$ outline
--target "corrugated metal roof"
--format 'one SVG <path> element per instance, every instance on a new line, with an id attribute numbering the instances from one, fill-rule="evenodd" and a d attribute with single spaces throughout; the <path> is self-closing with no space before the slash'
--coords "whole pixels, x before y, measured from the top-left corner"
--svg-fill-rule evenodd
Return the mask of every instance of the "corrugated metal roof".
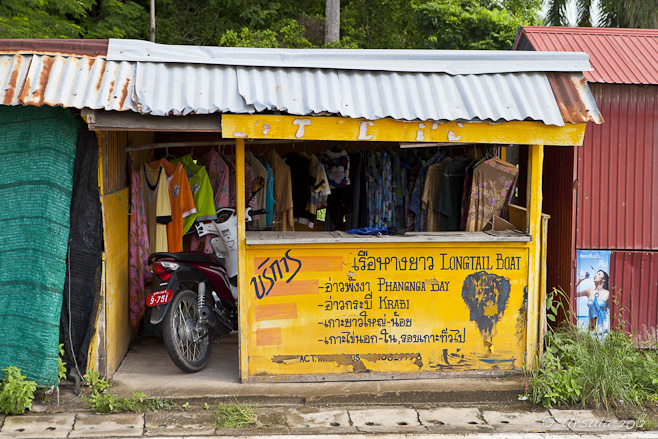
<path id="1" fill-rule="evenodd" d="M 354 118 L 378 119 L 388 117 L 401 120 L 523 120 L 529 118 L 553 125 L 563 125 L 563 121 L 546 75 L 542 73 L 517 73 L 482 75 L 451 75 L 439 73 L 373 72 L 314 69 L 279 69 L 238 67 L 237 71 L 240 93 L 249 105 L 253 105 L 258 111 L 277 110 L 299 115 L 327 112 Z"/>
<path id="2" fill-rule="evenodd" d="M 195 64 L 145 63 L 139 62 L 136 69 L 134 98 L 136 106 L 139 112 L 158 116 L 175 115 L 225 113 L 252 113 L 256 112 L 253 106 L 247 104 L 239 92 L 235 68 L 223 66 L 211 66 Z"/>
<path id="3" fill-rule="evenodd" d="M 605 83 L 647 84 L 658 84 L 658 30 L 652 29 L 619 29 L 597 28 L 541 27 L 522 27 L 517 38 L 514 48 L 520 50 L 585 52 L 589 54 L 591 64 L 594 70 L 585 72 L 586 81 Z"/>
<path id="4" fill-rule="evenodd" d="M 253 113 L 270 110 L 296 115 L 333 114 L 347 117 L 375 119 L 390 117 L 400 120 L 537 120 L 553 126 L 590 120 L 600 123 L 600 115 L 582 78 L 582 73 L 555 73 L 549 81 L 545 72 L 494 73 L 453 75 L 439 72 L 430 73 L 281 67 L 257 67 L 173 62 L 109 61 L 100 56 L 96 57 L 34 54 L 30 55 L 0 55 L 0 83 L 3 87 L 3 102 L 8 105 L 59 105 L 67 107 L 113 110 L 129 110 L 157 116 L 223 113 Z M 477 52 L 487 60 L 510 58 L 511 52 Z M 473 64 L 473 55 L 453 54 L 453 58 L 465 58 L 465 66 Z M 515 52 L 523 57 L 511 56 L 517 61 L 535 59 L 527 53 Z M 362 51 L 350 51 L 357 60 Z M 407 54 L 426 51 L 403 51 Z M 576 54 L 581 63 L 584 55 Z"/>
<path id="5" fill-rule="evenodd" d="M 449 73 L 455 75 L 545 71 L 580 72 L 591 68 L 586 54 L 570 51 L 563 53 L 528 53 L 507 51 L 410 50 L 297 49 L 277 49 L 166 45 L 137 40 L 126 40 L 110 39 L 108 46 L 107 59 L 113 61 L 158 62 L 255 67 L 292 68 L 317 68 L 350 70 Z"/>
<path id="6" fill-rule="evenodd" d="M 135 63 L 121 62 L 109 62 L 101 57 L 84 57 L 33 55 L 0 55 L 0 97 L 4 105 L 29 105 L 40 106 L 44 105 L 111 110 L 136 110 L 131 96 L 135 74 Z"/>

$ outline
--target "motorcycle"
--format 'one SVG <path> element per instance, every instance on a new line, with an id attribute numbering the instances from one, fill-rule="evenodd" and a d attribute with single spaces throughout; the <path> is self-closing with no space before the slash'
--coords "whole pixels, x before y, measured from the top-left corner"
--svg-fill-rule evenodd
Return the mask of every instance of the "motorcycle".
<path id="1" fill-rule="evenodd" d="M 197 236 L 215 235 L 210 241 L 214 253 L 192 252 L 160 252 L 149 255 L 148 262 L 157 285 L 147 296 L 146 305 L 151 308 L 150 322 L 154 325 L 162 323 L 162 337 L 169 355 L 178 368 L 189 373 L 200 371 L 206 366 L 210 357 L 213 340 L 229 334 L 238 329 L 238 291 L 237 217 L 235 209 L 223 208 L 218 211 L 216 220 L 195 223 Z M 252 185 L 252 198 L 264 185 L 264 180 L 258 177 Z M 265 210 L 253 211 L 247 207 L 245 218 L 247 222 L 252 221 L 252 215 L 264 214 Z"/>

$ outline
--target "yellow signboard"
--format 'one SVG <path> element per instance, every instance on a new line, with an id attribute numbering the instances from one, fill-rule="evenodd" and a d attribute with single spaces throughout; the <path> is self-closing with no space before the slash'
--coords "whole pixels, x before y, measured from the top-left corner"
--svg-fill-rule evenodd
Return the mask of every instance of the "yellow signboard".
<path id="1" fill-rule="evenodd" d="M 246 115 L 224 114 L 222 118 L 222 136 L 226 138 L 323 140 L 354 141 L 418 142 L 419 147 L 425 142 L 470 143 L 565 145 L 582 145 L 586 124 L 568 124 L 564 126 L 546 125 L 540 122 L 522 121 L 513 121 L 502 123 L 494 123 L 478 121 L 465 122 L 401 121 L 389 118 L 374 120 L 356 119 L 340 117 L 316 117 L 269 115 Z"/>
<path id="2" fill-rule="evenodd" d="M 421 245 L 409 246 L 338 246 L 311 247 L 307 246 L 271 247 L 250 246 L 247 250 L 248 308 L 247 313 L 248 329 L 247 333 L 248 376 L 273 376 L 354 373 L 416 373 L 497 369 L 504 370 L 520 369 L 524 359 L 527 279 L 528 275 L 528 248 L 521 246 L 499 248 Z"/>

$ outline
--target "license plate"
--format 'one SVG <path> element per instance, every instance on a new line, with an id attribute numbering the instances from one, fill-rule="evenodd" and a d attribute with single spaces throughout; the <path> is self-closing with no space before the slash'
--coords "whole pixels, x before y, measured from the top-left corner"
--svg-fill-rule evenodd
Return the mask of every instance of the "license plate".
<path id="1" fill-rule="evenodd" d="M 161 290 L 151 293 L 148 297 L 146 301 L 147 305 L 150 307 L 161 305 L 168 303 L 173 297 L 173 293 L 171 289 L 164 289 L 166 290 Z"/>

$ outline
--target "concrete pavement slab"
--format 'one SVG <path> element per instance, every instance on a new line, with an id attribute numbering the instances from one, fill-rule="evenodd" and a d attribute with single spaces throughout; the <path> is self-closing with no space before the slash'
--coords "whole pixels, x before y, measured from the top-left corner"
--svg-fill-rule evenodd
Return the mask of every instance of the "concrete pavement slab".
<path id="1" fill-rule="evenodd" d="M 372 409 L 349 409 L 349 415 L 353 425 L 358 427 L 371 426 L 387 426 L 391 427 L 404 426 L 421 426 L 416 410 L 405 408 L 374 408 Z"/>
<path id="2" fill-rule="evenodd" d="M 569 428 L 556 422 L 552 415 L 548 411 L 536 412 L 511 412 L 489 411 L 484 410 L 482 413 L 483 418 L 489 425 L 493 426 L 496 432 L 570 432 Z"/>
<path id="3" fill-rule="evenodd" d="M 144 429 L 144 414 L 127 413 L 100 415 L 95 414 L 79 413 L 76 418 L 73 430 L 68 437 L 82 437 L 86 438 L 97 437 L 114 437 L 119 436 L 124 437 L 135 437 L 142 436 Z"/>
<path id="4" fill-rule="evenodd" d="M 573 432 L 600 433 L 626 431 L 633 430 L 634 424 L 630 429 L 626 421 L 619 421 L 615 416 L 601 414 L 590 410 L 568 410 L 550 409 L 551 414 L 557 423 L 566 426 Z"/>
<path id="5" fill-rule="evenodd" d="M 494 429 L 485 422 L 481 416 L 479 409 L 475 408 L 453 408 L 443 407 L 445 408 L 425 409 L 421 409 L 417 410 L 420 422 L 427 427 L 430 432 L 437 433 L 443 433 L 461 431 L 471 432 L 472 431 L 491 431 Z"/>
<path id="6" fill-rule="evenodd" d="M 314 434 L 335 434 L 358 433 L 357 428 L 351 425 L 349 416 L 347 410 L 343 409 L 335 410 L 327 410 L 310 407 L 301 407 L 298 409 L 290 409 L 287 413 L 287 423 L 292 434 L 304 434 L 309 432 L 303 430 L 313 430 Z"/>
<path id="7" fill-rule="evenodd" d="M 0 430 L 0 437 L 15 438 L 66 438 L 73 427 L 75 419 L 75 414 L 70 414 L 59 414 L 55 415 L 51 414 L 27 415 L 17 416 L 6 416 Z"/>
<path id="8" fill-rule="evenodd" d="M 276 428 L 287 428 L 287 412 L 292 409 L 288 407 L 255 407 L 253 410 L 256 416 L 256 427 L 267 429 Z"/>
<path id="9" fill-rule="evenodd" d="M 416 410 L 405 408 L 376 408 L 374 409 L 350 409 L 348 411 L 352 425 L 357 428 L 359 432 L 372 433 L 392 432 L 409 434 L 416 433 L 424 433 L 428 430 L 420 424 Z"/>
<path id="10" fill-rule="evenodd" d="M 211 411 L 178 412 L 163 411 L 159 411 L 145 414 L 145 436 L 198 436 L 202 435 L 209 436 L 215 434 L 217 417 L 215 413 Z"/>
<path id="11" fill-rule="evenodd" d="M 287 414 L 287 425 L 292 428 L 336 427 L 350 427 L 350 419 L 347 410 L 342 409 L 338 410 L 325 410 L 313 408 L 309 408 L 305 410 L 302 407 L 302 410 L 294 409 L 289 410 Z"/>

